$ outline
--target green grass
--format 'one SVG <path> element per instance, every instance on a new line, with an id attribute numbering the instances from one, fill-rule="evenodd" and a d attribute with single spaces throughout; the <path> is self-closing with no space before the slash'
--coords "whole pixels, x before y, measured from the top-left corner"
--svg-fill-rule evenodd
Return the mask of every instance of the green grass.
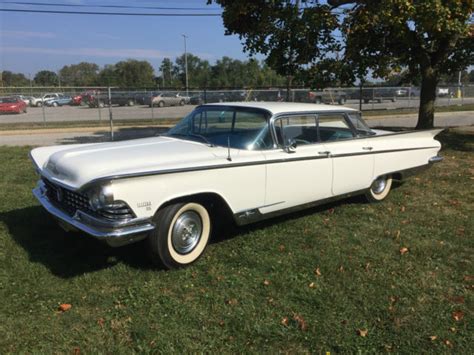
<path id="1" fill-rule="evenodd" d="M 474 267 L 473 216 L 474 136 L 443 134 L 445 161 L 393 190 L 384 203 L 368 205 L 355 198 L 249 227 L 220 232 L 203 257 L 191 267 L 176 271 L 156 270 L 143 258 L 144 246 L 140 244 L 116 249 L 109 248 L 84 235 L 63 233 L 30 194 L 36 179 L 27 156 L 28 148 L 0 148 L 0 353 L 70 353 L 79 350 L 83 353 L 178 352 L 332 352 L 471 353 L 473 346 Z M 69 303 L 73 307 L 63 314 L 57 310 L 60 303 Z M 456 322 L 452 314 L 461 311 L 464 318 Z M 369 333 L 364 337 L 357 335 L 357 329 L 366 329 Z M 402 255 L 399 250 L 408 247 L 408 252 Z M 320 277 L 313 271 L 320 269 Z"/>

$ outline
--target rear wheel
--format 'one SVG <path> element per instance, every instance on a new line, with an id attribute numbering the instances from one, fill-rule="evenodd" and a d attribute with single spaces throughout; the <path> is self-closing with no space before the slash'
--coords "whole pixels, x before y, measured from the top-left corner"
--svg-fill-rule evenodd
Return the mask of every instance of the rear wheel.
<path id="1" fill-rule="evenodd" d="M 128 106 L 134 106 L 135 102 L 133 100 L 129 100 L 127 103 Z"/>
<path id="2" fill-rule="evenodd" d="M 366 193 L 365 196 L 368 202 L 378 202 L 384 200 L 388 195 L 391 189 L 392 184 L 392 180 L 391 176 L 383 175 L 374 180 L 370 188 Z"/>
<path id="3" fill-rule="evenodd" d="M 346 100 L 346 97 L 340 97 L 338 101 L 339 104 L 341 105 L 345 104 Z"/>
<path id="4" fill-rule="evenodd" d="M 185 105 L 185 101 L 183 100 L 182 99 L 179 103 L 180 106 L 184 106 Z"/>
<path id="5" fill-rule="evenodd" d="M 40 101 L 39 100 L 36 104 L 37 107 L 42 107 L 43 105 L 44 104 Z"/>
<path id="6" fill-rule="evenodd" d="M 322 102 L 322 98 L 320 97 L 316 97 L 314 102 L 316 103 L 314 104 L 321 104 Z"/>
<path id="7" fill-rule="evenodd" d="M 164 107 L 164 102 L 163 101 L 159 101 L 158 106 L 160 107 Z"/>
<path id="8" fill-rule="evenodd" d="M 207 209 L 199 203 L 191 202 L 185 202 L 183 203 L 177 203 L 164 207 L 157 212 L 154 218 L 157 227 L 148 237 L 148 242 L 150 249 L 151 258 L 154 263 L 159 263 L 169 269 L 175 269 L 189 265 L 197 260 L 203 253 L 208 243 L 211 231 L 211 220 Z"/>

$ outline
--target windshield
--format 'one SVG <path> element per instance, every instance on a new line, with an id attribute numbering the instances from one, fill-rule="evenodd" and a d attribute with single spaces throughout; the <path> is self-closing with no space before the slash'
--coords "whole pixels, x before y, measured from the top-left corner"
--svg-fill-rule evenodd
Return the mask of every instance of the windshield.
<path id="1" fill-rule="evenodd" d="M 358 135 L 371 135 L 375 134 L 371 129 L 361 117 L 360 113 L 356 112 L 357 113 L 349 113 L 348 116 L 351 122 L 357 131 Z"/>
<path id="2" fill-rule="evenodd" d="M 260 150 L 273 148 L 273 141 L 271 137 L 269 126 L 269 120 L 270 114 L 265 111 L 253 108 L 239 107 L 215 106 L 202 106 L 193 111 L 166 134 L 168 136 L 202 142 L 206 144 L 218 146 L 230 146 L 231 148 L 251 150 Z"/>
<path id="3" fill-rule="evenodd" d="M 0 103 L 15 103 L 19 100 L 18 99 L 14 98 L 0 98 Z"/>

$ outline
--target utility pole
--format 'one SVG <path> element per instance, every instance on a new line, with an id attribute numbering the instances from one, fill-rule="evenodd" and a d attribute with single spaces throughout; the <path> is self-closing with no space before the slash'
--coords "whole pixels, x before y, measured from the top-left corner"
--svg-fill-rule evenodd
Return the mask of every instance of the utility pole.
<path id="1" fill-rule="evenodd" d="M 184 43 L 185 59 L 185 72 L 186 90 L 186 96 L 189 96 L 188 87 L 188 72 L 187 57 L 187 53 L 186 42 L 187 36 L 184 34 L 182 34 L 182 35 L 184 39 Z"/>

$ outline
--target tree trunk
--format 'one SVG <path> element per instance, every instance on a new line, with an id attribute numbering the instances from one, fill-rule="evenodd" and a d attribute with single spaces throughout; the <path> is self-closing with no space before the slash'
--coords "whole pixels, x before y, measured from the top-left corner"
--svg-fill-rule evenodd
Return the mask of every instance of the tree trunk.
<path id="1" fill-rule="evenodd" d="M 429 129 L 434 127 L 434 115 L 435 109 L 436 91 L 438 80 L 438 75 L 436 71 L 432 67 L 428 67 L 421 70 L 422 81 L 421 84 L 420 101 L 418 121 L 415 129 Z"/>

